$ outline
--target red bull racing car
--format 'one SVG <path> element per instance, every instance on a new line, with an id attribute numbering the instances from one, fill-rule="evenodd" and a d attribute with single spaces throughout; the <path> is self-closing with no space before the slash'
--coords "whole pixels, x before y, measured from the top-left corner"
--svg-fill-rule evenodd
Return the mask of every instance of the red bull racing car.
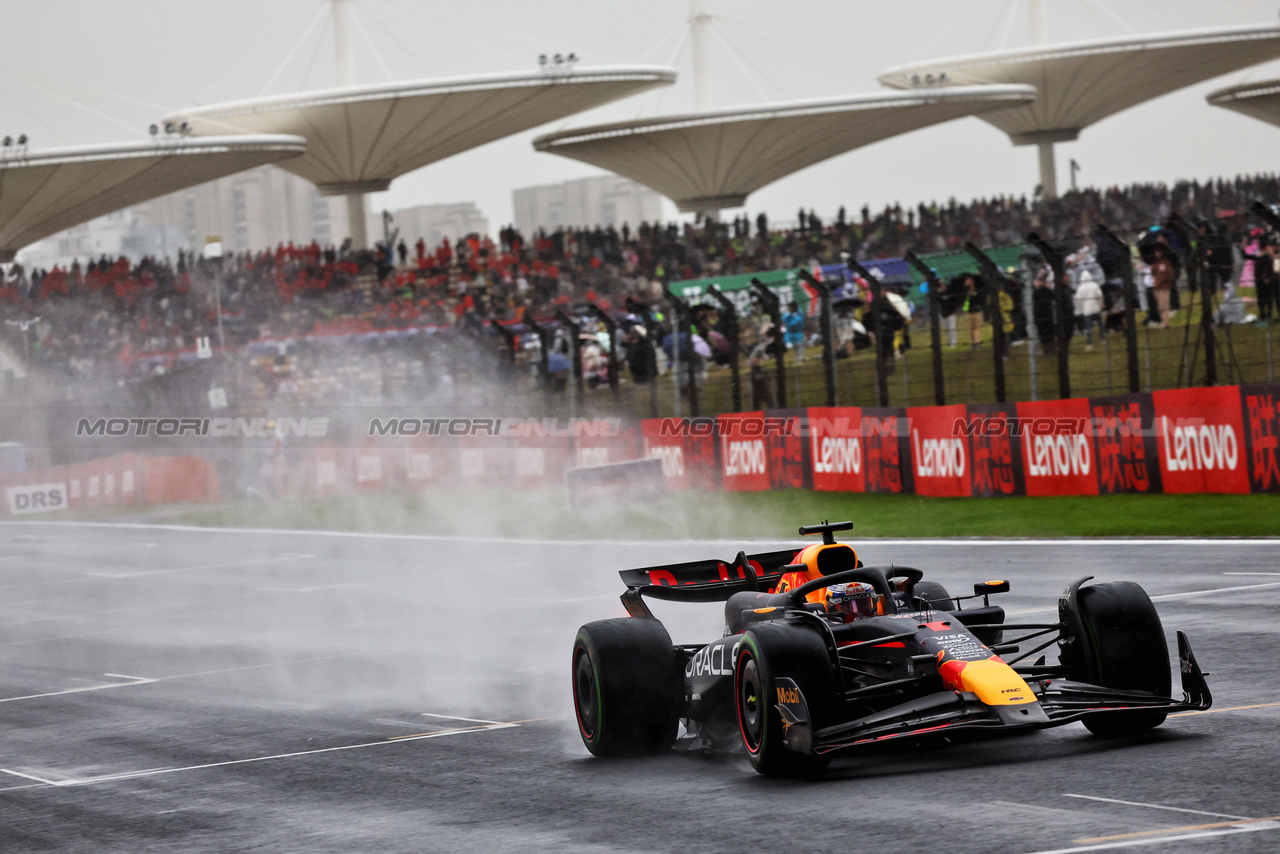
<path id="1" fill-rule="evenodd" d="M 915 568 L 863 566 L 852 546 L 834 541 L 834 532 L 852 528 L 849 522 L 800 527 L 800 534 L 822 534 L 823 542 L 801 549 L 738 556 L 731 562 L 708 560 L 622 571 L 622 601 L 630 617 L 592 622 L 580 628 L 573 646 L 572 675 L 576 718 L 585 747 L 596 756 L 613 757 L 671 750 L 745 752 L 755 770 L 769 776 L 820 772 L 835 754 L 887 742 L 1012 733 L 1080 721 L 1099 736 L 1134 735 L 1159 726 L 1172 711 L 1209 709 L 1212 697 L 1185 634 L 1177 633 L 1183 697 L 1172 699 L 1169 653 L 1161 620 L 1143 588 L 1131 582 L 1087 584 L 1091 576 L 1072 582 L 1059 597 L 1056 621 L 1012 624 L 989 596 L 1010 590 L 1006 580 L 975 583 L 973 596 L 954 597 Z M 725 635 L 707 645 L 676 645 L 649 609 L 644 597 L 685 602 L 725 602 Z M 1044 653 L 1056 646 L 1056 663 Z"/>

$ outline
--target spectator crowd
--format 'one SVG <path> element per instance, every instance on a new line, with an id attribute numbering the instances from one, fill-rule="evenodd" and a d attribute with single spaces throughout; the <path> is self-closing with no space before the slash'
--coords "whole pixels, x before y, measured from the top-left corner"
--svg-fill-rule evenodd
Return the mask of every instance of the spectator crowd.
<path id="1" fill-rule="evenodd" d="M 1176 307 L 1185 240 L 1162 224 L 1175 212 L 1198 230 L 1215 287 L 1225 290 L 1221 321 L 1246 319 L 1237 287 L 1255 288 L 1258 318 L 1268 321 L 1277 313 L 1277 252 L 1273 239 L 1245 216 L 1254 199 L 1280 200 L 1280 177 L 1270 175 L 1075 191 L 1053 200 L 1007 196 L 861 211 L 825 222 L 802 209 L 789 227 L 775 228 L 764 214 L 716 222 L 560 229 L 527 235 L 507 226 L 494 238 L 477 233 L 432 247 L 420 239 L 357 254 L 312 244 L 207 259 L 182 251 L 176 259 L 102 257 L 42 271 L 13 264 L 0 283 L 0 313 L 8 345 L 45 376 L 104 387 L 134 385 L 193 369 L 212 352 L 232 371 L 242 401 L 299 403 L 459 393 L 478 371 L 476 354 L 515 353 L 517 364 L 541 360 L 541 341 L 530 322 L 552 324 L 558 310 L 578 319 L 582 358 L 591 382 L 607 382 L 611 338 L 591 303 L 618 322 L 619 364 L 636 383 L 653 377 L 653 345 L 666 343 L 664 357 L 712 360 L 724 354 L 723 335 L 713 314 L 702 314 L 692 330 L 674 330 L 662 302 L 670 281 L 840 263 L 842 252 L 862 260 L 961 250 L 967 241 L 982 247 L 1019 245 L 1033 231 L 1068 254 L 1075 313 L 1089 343 L 1122 321 L 1124 305 L 1119 283 L 1127 252 L 1095 237 L 1101 224 L 1137 248 L 1132 258 L 1148 323 L 1165 326 Z M 1001 307 L 1015 341 L 1033 328 L 1048 351 L 1076 319 L 1059 317 L 1047 267 L 1031 265 L 1031 306 L 1025 306 L 1023 286 L 1004 283 Z M 990 302 L 982 276 L 967 273 L 946 279 L 940 297 L 948 345 L 981 346 L 983 325 L 991 322 Z M 813 327 L 794 306 L 786 306 L 782 330 L 753 324 L 743 351 L 762 360 L 779 334 L 799 359 Z M 867 345 L 868 316 L 844 310 L 837 339 L 844 351 Z M 881 346 L 908 344 L 910 310 L 887 302 L 879 308 L 892 334 Z M 571 343 L 562 326 L 548 355 L 551 372 L 563 374 Z M 849 288 L 843 304 L 868 311 L 866 289 Z"/>

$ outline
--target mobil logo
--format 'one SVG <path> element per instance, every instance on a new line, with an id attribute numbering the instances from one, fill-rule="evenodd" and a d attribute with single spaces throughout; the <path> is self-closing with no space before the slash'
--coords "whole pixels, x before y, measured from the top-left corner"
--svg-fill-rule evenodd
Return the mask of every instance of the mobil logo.
<path id="1" fill-rule="evenodd" d="M 1208 471 L 1237 471 L 1239 462 L 1239 439 L 1233 424 L 1207 424 L 1204 419 L 1173 419 L 1161 414 L 1158 428 L 1162 446 L 1161 461 L 1165 472 Z"/>
<path id="2" fill-rule="evenodd" d="M 726 440 L 724 476 L 729 477 L 747 475 L 763 475 L 767 473 L 767 455 L 763 440 Z"/>
<path id="3" fill-rule="evenodd" d="M 660 459 L 663 475 L 668 478 L 684 476 L 684 460 L 683 447 L 676 445 L 649 445 L 646 450 L 646 457 Z"/>
<path id="4" fill-rule="evenodd" d="M 1086 476 L 1092 471 L 1092 449 L 1089 437 L 1082 433 L 1061 433 L 1045 435 L 1024 435 L 1024 446 L 1026 471 L 1028 477 Z"/>
<path id="5" fill-rule="evenodd" d="M 963 477 L 966 470 L 966 454 L 963 438 L 927 438 L 922 440 L 918 429 L 912 429 L 912 436 L 915 465 L 915 473 L 917 477 Z"/>
<path id="6" fill-rule="evenodd" d="M 856 437 L 822 436 L 816 431 L 811 431 L 810 438 L 814 474 L 857 474 L 862 472 L 862 449 L 860 439 Z"/>

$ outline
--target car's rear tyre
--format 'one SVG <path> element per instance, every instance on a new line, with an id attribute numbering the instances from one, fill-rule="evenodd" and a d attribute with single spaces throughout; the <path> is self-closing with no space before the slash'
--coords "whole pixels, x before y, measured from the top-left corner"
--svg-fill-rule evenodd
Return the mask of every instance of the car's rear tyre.
<path id="1" fill-rule="evenodd" d="M 1144 589 L 1133 582 L 1112 582 L 1080 588 L 1078 595 L 1079 611 L 1085 637 L 1078 639 L 1072 658 L 1084 667 L 1087 681 L 1109 688 L 1150 692 L 1163 697 L 1169 696 L 1171 688 L 1171 670 L 1167 644 L 1159 615 Z M 1094 734 L 1106 737 L 1130 736 L 1149 731 L 1164 722 L 1168 713 L 1161 710 L 1136 710 L 1104 713 L 1083 717 L 1083 723 Z"/>
<path id="2" fill-rule="evenodd" d="M 795 752 L 785 747 L 783 720 L 775 702 L 775 677 L 787 677 L 794 681 L 804 697 L 810 715 L 809 726 L 814 731 L 831 722 L 829 710 L 836 694 L 826 646 L 817 632 L 793 625 L 764 623 L 755 625 L 741 638 L 735 660 L 734 685 L 739 727 L 747 755 L 754 770 L 768 776 L 811 776 L 821 773 L 830 760 L 825 756 Z"/>
<path id="3" fill-rule="evenodd" d="M 621 618 L 588 623 L 579 630 L 573 646 L 572 675 L 575 714 L 582 739 L 589 752 L 599 757 L 648 755 L 668 750 L 674 743 L 683 702 L 683 673 L 669 634 L 657 619 Z"/>

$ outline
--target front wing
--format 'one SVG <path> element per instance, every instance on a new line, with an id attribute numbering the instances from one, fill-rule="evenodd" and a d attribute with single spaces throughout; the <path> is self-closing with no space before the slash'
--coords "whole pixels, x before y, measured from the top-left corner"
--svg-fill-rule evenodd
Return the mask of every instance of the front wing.
<path id="1" fill-rule="evenodd" d="M 1180 700 L 1144 692 L 1124 691 L 1066 679 L 1028 680 L 1039 702 L 1004 706 L 986 706 L 973 694 L 951 691 L 937 692 L 858 719 L 813 731 L 809 728 L 803 696 L 797 708 L 778 706 L 787 726 L 787 743 L 799 751 L 824 754 L 901 739 L 965 733 L 976 733 L 1047 728 L 1074 722 L 1087 715 L 1142 709 L 1168 711 L 1202 711 L 1210 708 L 1213 699 L 1184 632 L 1177 633 L 1183 695 Z"/>

